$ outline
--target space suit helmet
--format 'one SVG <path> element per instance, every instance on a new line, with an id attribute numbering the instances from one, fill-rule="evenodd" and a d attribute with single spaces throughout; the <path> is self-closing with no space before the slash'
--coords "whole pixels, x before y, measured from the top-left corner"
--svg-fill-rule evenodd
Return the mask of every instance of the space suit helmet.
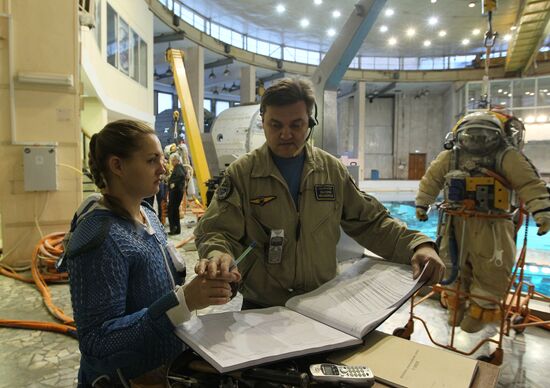
<path id="1" fill-rule="evenodd" d="M 504 128 L 504 116 L 501 118 L 499 114 L 491 111 L 486 111 L 482 112 L 476 112 L 465 115 L 457 124 L 453 130 L 455 134 L 456 144 L 462 149 L 475 155 L 483 156 L 495 151 L 503 144 L 506 136 Z"/>

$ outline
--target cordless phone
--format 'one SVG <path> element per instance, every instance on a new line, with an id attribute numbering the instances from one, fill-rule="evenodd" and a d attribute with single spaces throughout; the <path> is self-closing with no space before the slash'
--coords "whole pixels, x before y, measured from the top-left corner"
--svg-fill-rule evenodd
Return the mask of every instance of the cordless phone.
<path id="1" fill-rule="evenodd" d="M 365 387 L 371 387 L 374 383 L 374 375 L 368 367 L 364 366 L 349 366 L 324 363 L 320 364 L 314 364 L 310 366 L 310 373 L 314 381 L 322 382 L 343 383 L 351 385 L 359 385 Z"/>

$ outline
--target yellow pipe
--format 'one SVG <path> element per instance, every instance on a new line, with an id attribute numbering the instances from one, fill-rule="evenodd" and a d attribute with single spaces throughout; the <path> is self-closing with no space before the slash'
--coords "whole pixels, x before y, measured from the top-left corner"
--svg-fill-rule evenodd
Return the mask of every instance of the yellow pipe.
<path id="1" fill-rule="evenodd" d="M 187 139 L 193 162 L 202 203 L 206 206 L 206 195 L 207 189 L 206 182 L 211 178 L 207 163 L 199 129 L 196 113 L 194 109 L 187 77 L 184 65 L 184 56 L 183 51 L 176 49 L 168 49 L 166 52 L 166 60 L 170 63 L 173 74 L 174 81 L 181 107 Z"/>

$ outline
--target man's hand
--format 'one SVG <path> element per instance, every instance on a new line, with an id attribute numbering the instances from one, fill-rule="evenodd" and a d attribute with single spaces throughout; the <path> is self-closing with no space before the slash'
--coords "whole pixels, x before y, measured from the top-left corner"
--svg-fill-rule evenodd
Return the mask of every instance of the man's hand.
<path id="1" fill-rule="evenodd" d="M 233 257 L 227 253 L 215 252 L 210 259 L 202 259 L 195 265 L 195 272 L 200 276 L 204 276 L 209 279 L 223 280 L 229 282 L 237 282 L 241 280 L 241 275 L 237 267 L 233 265 L 234 261 Z"/>
<path id="2" fill-rule="evenodd" d="M 415 248 L 415 252 L 411 260 L 411 264 L 413 272 L 413 279 L 416 279 L 420 274 L 425 266 L 426 266 L 423 276 L 423 280 L 426 280 L 426 285 L 434 285 L 440 282 L 443 278 L 445 271 L 445 265 L 434 249 L 431 243 L 424 243 Z"/>
<path id="3" fill-rule="evenodd" d="M 543 212 L 536 213 L 533 217 L 538 228 L 537 235 L 541 236 L 547 233 L 550 229 L 550 211 L 541 211 Z"/>
<path id="4" fill-rule="evenodd" d="M 420 221 L 424 222 L 428 220 L 427 208 L 425 207 L 420 206 L 416 206 L 416 218 Z"/>
<path id="5" fill-rule="evenodd" d="M 184 289 L 185 301 L 190 311 L 204 308 L 213 305 L 221 305 L 231 301 L 232 292 L 230 284 L 228 282 L 221 280 L 212 280 L 202 276 L 195 276 Z"/>

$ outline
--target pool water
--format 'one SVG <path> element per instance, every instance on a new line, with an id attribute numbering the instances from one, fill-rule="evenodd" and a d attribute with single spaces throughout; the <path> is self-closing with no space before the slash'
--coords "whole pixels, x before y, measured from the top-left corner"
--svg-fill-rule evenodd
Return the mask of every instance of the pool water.
<path id="1" fill-rule="evenodd" d="M 418 230 L 435 240 L 437 236 L 437 229 L 438 215 L 434 208 L 429 214 L 429 219 L 425 222 L 421 222 L 416 219 L 415 212 L 415 207 L 413 203 L 393 202 L 383 202 L 388 209 L 393 217 L 397 218 L 405 222 L 409 228 Z M 524 266 L 524 281 L 534 285 L 536 291 L 544 294 L 550 296 L 550 265 L 528 263 Z M 533 220 L 530 219 L 528 228 L 527 241 L 527 248 L 543 252 L 550 258 L 550 239 L 548 235 L 542 236 L 537 236 L 537 228 Z M 518 253 L 523 245 L 523 240 L 525 233 L 525 222 L 518 232 Z"/>

